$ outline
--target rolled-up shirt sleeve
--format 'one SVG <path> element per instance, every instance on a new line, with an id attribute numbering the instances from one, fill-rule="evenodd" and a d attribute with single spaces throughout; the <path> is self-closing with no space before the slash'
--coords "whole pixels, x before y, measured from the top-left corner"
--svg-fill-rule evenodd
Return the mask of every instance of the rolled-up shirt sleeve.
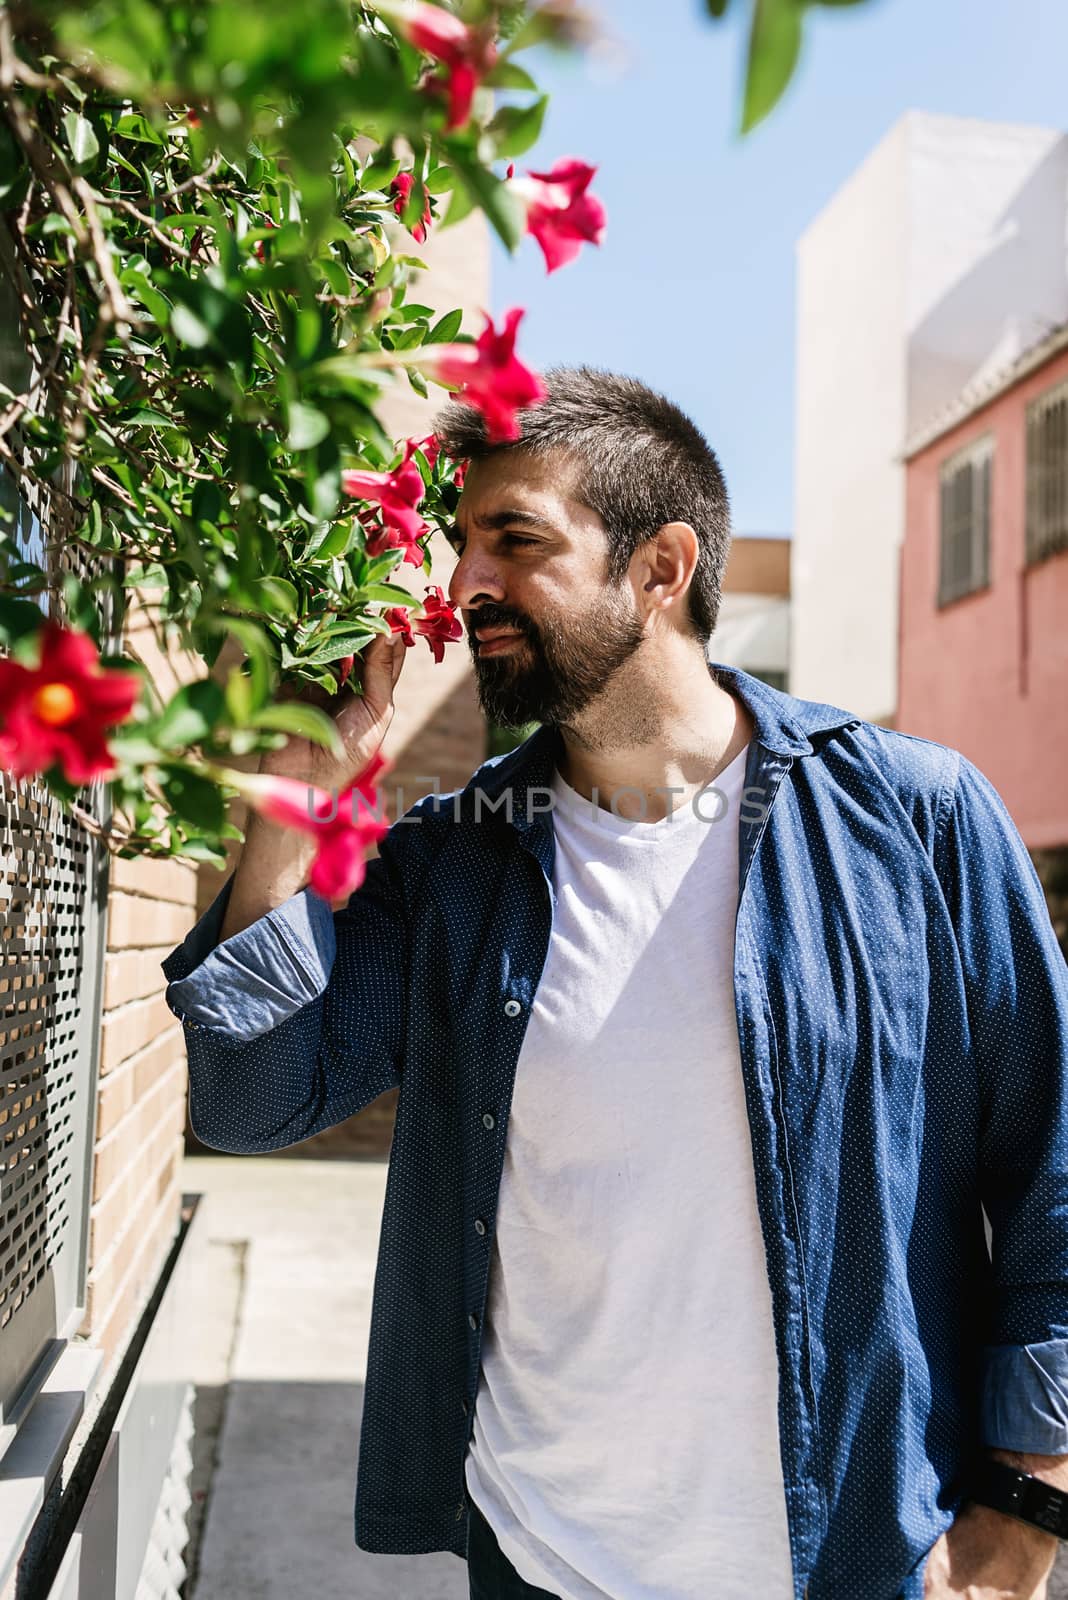
<path id="1" fill-rule="evenodd" d="M 378 854 L 366 862 L 364 881 L 339 911 L 307 887 L 221 943 L 219 936 L 233 882 L 232 875 L 183 941 L 163 961 L 168 1006 L 183 1023 L 189 1070 L 189 1113 L 194 1134 L 208 1147 L 233 1153 L 259 1153 L 292 1145 L 353 1115 L 386 1090 L 400 1085 L 406 1043 L 410 970 L 409 880 L 419 878 L 424 851 L 421 801 L 380 840 Z"/>
<path id="2" fill-rule="evenodd" d="M 1068 973 L 1034 864 L 999 794 L 983 773 L 963 756 L 940 840 L 939 872 L 954 925 L 967 997 L 972 1058 L 980 1086 L 980 1198 L 991 1224 L 994 1295 L 982 1343 L 981 1436 L 985 1446 L 1034 1454 L 1068 1454 Z"/>
<path id="3" fill-rule="evenodd" d="M 248 1040 L 268 1032 L 320 995 L 327 986 L 336 956 L 334 917 L 329 903 L 307 887 L 220 944 L 218 939 L 233 885 L 233 873 L 182 943 L 162 964 L 168 983 L 165 999 L 174 1013 L 190 1026 L 213 1028 L 236 1040 Z"/>

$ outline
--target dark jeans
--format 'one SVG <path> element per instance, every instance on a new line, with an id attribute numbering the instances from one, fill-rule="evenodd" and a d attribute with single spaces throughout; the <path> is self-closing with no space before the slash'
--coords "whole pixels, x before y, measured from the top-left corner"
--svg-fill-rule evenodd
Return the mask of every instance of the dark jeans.
<path id="1" fill-rule="evenodd" d="M 492 1529 L 474 1503 L 470 1500 L 467 1553 L 470 1600 L 558 1600 L 553 1594 L 524 1580 L 501 1551 Z"/>

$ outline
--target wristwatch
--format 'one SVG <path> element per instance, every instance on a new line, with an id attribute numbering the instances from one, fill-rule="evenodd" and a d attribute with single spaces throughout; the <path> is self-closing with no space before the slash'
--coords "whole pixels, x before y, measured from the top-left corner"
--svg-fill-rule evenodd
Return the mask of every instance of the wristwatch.
<path id="1" fill-rule="evenodd" d="M 1042 1529 L 1063 1540 L 1068 1540 L 1068 1494 L 1027 1473 L 1021 1471 L 991 1457 L 986 1457 L 979 1463 L 972 1480 L 969 1498 Z"/>

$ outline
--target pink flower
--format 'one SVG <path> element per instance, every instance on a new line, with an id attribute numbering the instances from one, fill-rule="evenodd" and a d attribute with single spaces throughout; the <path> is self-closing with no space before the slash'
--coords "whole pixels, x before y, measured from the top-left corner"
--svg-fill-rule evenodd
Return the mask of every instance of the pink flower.
<path id="1" fill-rule="evenodd" d="M 376 0 L 376 9 L 390 20 L 404 39 L 441 63 L 446 71 L 445 85 L 448 96 L 448 130 L 463 126 L 469 120 L 474 93 L 482 79 L 495 64 L 496 46 L 488 30 L 470 27 L 441 7 L 422 0 Z"/>
<path id="2" fill-rule="evenodd" d="M 393 209 L 398 218 L 403 220 L 404 214 L 414 182 L 413 173 L 402 172 L 395 177 L 390 186 L 391 193 L 396 195 Z M 433 219 L 430 206 L 429 196 L 425 194 L 422 220 L 410 228 L 411 234 L 417 243 L 424 243 L 427 237 L 427 230 Z"/>
<path id="3" fill-rule="evenodd" d="M 387 763 L 379 751 L 350 787 L 335 797 L 330 791 L 286 777 L 226 771 L 226 782 L 235 787 L 253 809 L 278 824 L 295 829 L 316 839 L 317 849 L 309 880 L 310 888 L 329 901 L 351 894 L 364 881 L 366 852 L 388 832 L 389 823 L 380 816 L 376 782 Z"/>
<path id="4" fill-rule="evenodd" d="M 436 663 L 440 663 L 444 656 L 444 646 L 446 642 L 460 639 L 463 634 L 462 626 L 451 603 L 445 600 L 440 586 L 432 585 L 427 587 L 427 598 L 424 603 L 422 616 L 416 619 L 413 625 L 415 632 L 426 638 Z"/>
<path id="5" fill-rule="evenodd" d="M 387 609 L 383 614 L 385 619 L 389 624 L 392 632 L 402 634 L 406 648 L 414 646 L 415 642 L 412 630 L 408 609 L 404 606 L 395 606 Z"/>
<path id="6" fill-rule="evenodd" d="M 607 216 L 602 202 L 588 192 L 588 187 L 597 169 L 575 158 L 564 158 L 557 161 L 548 173 L 528 173 L 526 178 L 515 180 L 511 186 L 527 208 L 527 231 L 533 235 L 542 249 L 548 273 L 575 259 L 584 241 L 599 245 L 603 240 Z"/>
<path id="7" fill-rule="evenodd" d="M 547 396 L 547 389 L 538 375 L 523 365 L 515 355 L 516 329 L 524 313 L 522 309 L 514 308 L 506 313 L 501 331 L 496 331 L 491 316 L 485 315 L 486 326 L 475 343 L 443 345 L 425 355 L 420 353 L 419 364 L 428 375 L 443 383 L 460 387 L 461 399 L 481 412 L 485 421 L 487 438 L 491 441 L 517 440 L 521 433 L 516 414 L 519 409 L 541 403 Z"/>
<path id="8" fill-rule="evenodd" d="M 417 512 L 425 492 L 422 475 L 412 459 L 415 445 L 410 439 L 406 444 L 402 464 L 387 472 L 349 471 L 342 472 L 342 488 L 345 493 L 379 505 L 384 526 L 367 541 L 368 553 L 375 554 L 388 547 L 405 548 L 405 559 L 422 565 L 423 552 L 416 542 L 428 532 L 428 526 Z"/>

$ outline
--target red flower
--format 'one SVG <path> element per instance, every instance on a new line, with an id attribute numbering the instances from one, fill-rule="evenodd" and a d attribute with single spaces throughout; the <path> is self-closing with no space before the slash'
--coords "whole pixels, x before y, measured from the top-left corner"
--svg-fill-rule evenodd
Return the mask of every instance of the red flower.
<path id="1" fill-rule="evenodd" d="M 434 468 L 440 454 L 441 446 L 435 434 L 431 434 L 420 440 L 408 440 L 407 442 L 413 451 L 417 449 L 421 451 L 425 458 L 429 467 Z"/>
<path id="2" fill-rule="evenodd" d="M 187 125 L 192 128 L 197 129 L 201 128 L 201 117 L 197 110 L 191 108 L 186 111 L 186 117 Z"/>
<path id="3" fill-rule="evenodd" d="M 351 672 L 354 662 L 354 654 L 350 654 L 340 658 L 337 664 L 339 668 L 339 676 L 338 680 L 339 686 L 343 686 Z"/>
<path id="4" fill-rule="evenodd" d="M 489 441 L 515 440 L 521 435 L 515 413 L 520 409 L 540 403 L 547 397 L 547 389 L 537 374 L 522 365 L 515 354 L 516 329 L 525 312 L 515 307 L 506 313 L 501 331 L 496 331 L 491 316 L 485 315 L 486 326 L 475 343 L 442 345 L 435 351 L 419 358 L 419 364 L 427 374 L 444 383 L 461 387 L 460 398 L 482 412 Z"/>
<path id="5" fill-rule="evenodd" d="M 546 173 L 528 173 L 527 177 L 515 181 L 511 187 L 527 207 L 527 230 L 535 237 L 545 256 L 547 271 L 551 272 L 574 259 L 584 242 L 600 245 L 604 237 L 606 214 L 602 202 L 588 192 L 588 187 L 597 169 L 575 158 L 562 158 Z"/>
<path id="6" fill-rule="evenodd" d="M 397 197 L 392 208 L 399 219 L 403 220 L 404 214 L 414 182 L 413 173 L 403 172 L 394 177 L 389 190 Z M 421 221 L 412 226 L 410 232 L 417 243 L 424 243 L 427 237 L 427 230 L 433 220 L 430 205 L 429 196 L 424 194 L 424 207 Z"/>
<path id="7" fill-rule="evenodd" d="M 58 762 L 68 782 L 79 786 L 114 770 L 116 762 L 108 748 L 103 730 L 128 718 L 139 695 L 142 681 L 136 674 L 100 668 L 98 650 L 90 638 L 48 618 L 41 631 L 38 665 L 31 669 L 10 658 L 0 659 L 0 765 L 17 777 L 44 771 Z"/>
<path id="8" fill-rule="evenodd" d="M 266 262 L 265 241 L 261 239 L 255 242 L 254 249 L 254 253 L 257 260 L 262 263 Z M 276 224 L 269 218 L 265 220 L 265 225 L 269 228 L 275 228 Z"/>
<path id="9" fill-rule="evenodd" d="M 462 489 L 465 481 L 466 475 L 469 465 L 469 461 L 463 460 L 454 468 L 453 480 L 456 487 Z"/>
<path id="10" fill-rule="evenodd" d="M 395 0 L 376 0 L 376 9 L 388 17 L 402 37 L 418 49 L 435 58 L 445 67 L 448 98 L 448 129 L 452 130 L 464 125 L 469 119 L 474 93 L 482 79 L 492 68 L 496 59 L 496 46 L 488 30 L 471 28 L 445 9 L 424 0 L 407 0 L 402 5 Z"/>
<path id="11" fill-rule="evenodd" d="M 403 460 L 399 466 L 387 472 L 349 471 L 342 472 L 342 488 L 345 493 L 376 504 L 380 507 L 384 526 L 367 543 L 368 553 L 375 554 L 385 547 L 405 548 L 407 560 L 421 565 L 424 554 L 416 542 L 428 532 L 428 525 L 418 514 L 417 509 L 425 493 L 425 486 L 419 469 L 411 458 L 415 447 L 410 440 L 406 443 Z M 372 539 L 377 548 L 372 550 Z"/>
<path id="12" fill-rule="evenodd" d="M 387 764 L 379 751 L 351 787 L 336 796 L 321 788 L 286 777 L 226 771 L 226 781 L 239 791 L 253 809 L 273 821 L 316 838 L 318 846 L 309 879 L 309 887 L 328 900 L 350 895 L 364 880 L 366 852 L 388 832 L 389 823 L 377 814 L 380 809 L 375 784 Z"/>
<path id="13" fill-rule="evenodd" d="M 395 606 L 387 609 L 383 614 L 385 619 L 389 624 L 392 632 L 402 634 L 406 648 L 414 645 L 415 641 L 412 630 L 408 608 L 404 606 Z"/>
<path id="14" fill-rule="evenodd" d="M 401 549 L 404 553 L 404 562 L 422 567 L 425 559 L 423 547 L 416 541 L 410 541 L 396 529 L 380 524 L 372 527 L 365 538 L 365 551 L 370 557 L 375 557 L 391 549 Z"/>
<path id="15" fill-rule="evenodd" d="M 427 588 L 427 598 L 424 603 L 422 616 L 416 619 L 413 625 L 415 632 L 426 638 L 436 662 L 440 664 L 444 655 L 444 646 L 446 642 L 460 639 L 463 634 L 462 626 L 453 606 L 445 600 L 440 586 L 432 585 Z"/>

